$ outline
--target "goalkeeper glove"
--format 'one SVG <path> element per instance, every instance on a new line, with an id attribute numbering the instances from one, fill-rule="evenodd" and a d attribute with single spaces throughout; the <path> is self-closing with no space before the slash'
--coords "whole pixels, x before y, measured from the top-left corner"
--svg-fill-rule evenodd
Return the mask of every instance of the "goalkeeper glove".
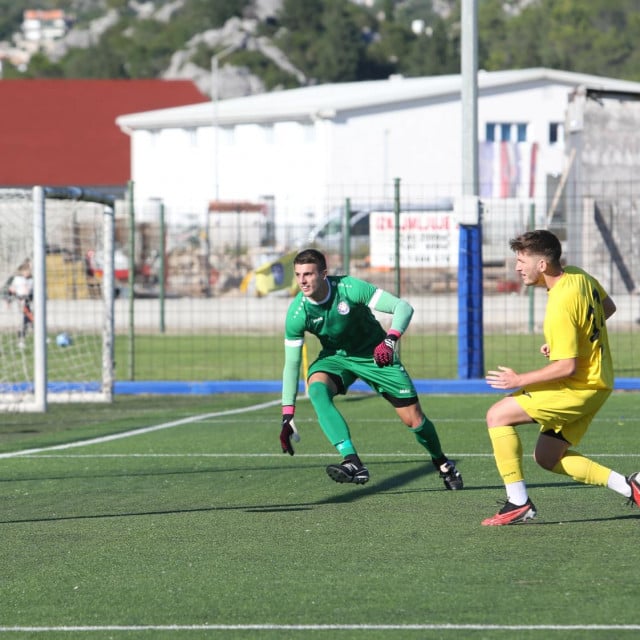
<path id="1" fill-rule="evenodd" d="M 301 439 L 297 431 L 294 420 L 294 408 L 290 406 L 284 407 L 283 408 L 282 420 L 281 425 L 280 441 L 283 453 L 289 453 L 292 457 L 295 453 L 291 442 L 292 439 L 297 442 Z"/>
<path id="2" fill-rule="evenodd" d="M 391 330 L 382 342 L 375 347 L 373 354 L 373 358 L 376 364 L 380 367 L 388 366 L 393 364 L 395 352 L 397 346 L 397 342 L 401 334 L 393 330 Z"/>

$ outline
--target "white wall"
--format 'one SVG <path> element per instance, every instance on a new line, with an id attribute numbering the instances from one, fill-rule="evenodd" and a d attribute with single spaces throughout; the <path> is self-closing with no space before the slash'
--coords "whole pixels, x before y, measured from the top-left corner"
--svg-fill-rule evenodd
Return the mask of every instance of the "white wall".
<path id="1" fill-rule="evenodd" d="M 318 219 L 332 206 L 343 203 L 345 197 L 374 199 L 392 196 L 393 179 L 400 177 L 404 194 L 414 193 L 416 199 L 457 196 L 461 193 L 461 105 L 457 96 L 452 98 L 401 104 L 384 110 L 369 109 L 337 116 L 335 120 L 318 119 L 312 122 L 278 122 L 272 125 L 244 124 L 218 129 L 219 152 L 215 157 L 213 128 L 167 129 L 156 132 L 137 130 L 132 134 L 132 166 L 136 203 L 154 197 L 164 198 L 168 221 L 205 216 L 207 204 L 218 193 L 220 200 L 238 199 L 258 201 L 265 196 L 274 196 L 277 228 L 309 222 L 310 211 Z M 548 173 L 561 173 L 563 159 L 561 143 L 554 150 L 548 146 L 548 122 L 563 122 L 569 88 L 558 85 L 551 87 L 539 85 L 531 88 L 483 93 L 479 100 L 479 138 L 484 140 L 486 122 L 527 122 L 529 141 L 539 143 L 535 196 L 544 199 L 545 177 Z M 286 240 L 280 231 L 279 242 Z"/>

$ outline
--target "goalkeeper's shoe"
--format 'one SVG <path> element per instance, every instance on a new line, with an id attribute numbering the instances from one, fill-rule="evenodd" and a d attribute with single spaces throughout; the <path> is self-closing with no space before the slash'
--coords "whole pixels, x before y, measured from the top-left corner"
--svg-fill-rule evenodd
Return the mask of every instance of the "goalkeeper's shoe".
<path id="1" fill-rule="evenodd" d="M 454 463 L 451 461 L 447 461 L 439 467 L 439 474 L 444 483 L 445 488 L 448 490 L 460 490 L 464 487 L 462 477 L 460 473 L 456 468 Z"/>
<path id="2" fill-rule="evenodd" d="M 635 472 L 630 475 L 627 479 L 628 484 L 630 485 L 631 491 L 631 495 L 629 499 L 629 504 L 634 505 L 634 504 L 640 508 L 640 472 Z"/>
<path id="3" fill-rule="evenodd" d="M 339 464 L 334 464 L 326 466 L 326 471 L 330 478 L 339 483 L 348 483 L 365 484 L 369 479 L 369 470 L 359 462 L 351 459 L 345 459 Z"/>
<path id="4" fill-rule="evenodd" d="M 505 502 L 504 505 L 497 514 L 482 521 L 482 526 L 497 526 L 515 524 L 524 522 L 535 517 L 537 513 L 535 506 L 529 498 L 524 505 L 518 506 L 508 501 Z"/>

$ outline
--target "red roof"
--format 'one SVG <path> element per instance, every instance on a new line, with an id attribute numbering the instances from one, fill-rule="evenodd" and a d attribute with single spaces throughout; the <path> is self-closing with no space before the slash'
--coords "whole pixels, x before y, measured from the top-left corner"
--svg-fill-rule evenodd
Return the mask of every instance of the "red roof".
<path id="1" fill-rule="evenodd" d="M 0 80 L 0 186 L 27 187 L 35 185 L 54 186 L 112 187 L 126 185 L 131 176 L 130 163 L 130 138 L 116 125 L 115 120 L 119 115 L 205 102 L 210 99 L 200 92 L 191 80 L 98 80 L 34 79 L 30 80 Z"/>

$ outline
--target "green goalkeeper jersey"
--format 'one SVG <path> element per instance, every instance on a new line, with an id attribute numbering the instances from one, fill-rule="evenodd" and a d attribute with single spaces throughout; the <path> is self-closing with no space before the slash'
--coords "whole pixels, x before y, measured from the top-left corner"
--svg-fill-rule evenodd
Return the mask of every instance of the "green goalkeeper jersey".
<path id="1" fill-rule="evenodd" d="M 299 292 L 289 306 L 285 323 L 285 365 L 283 373 L 283 405 L 295 404 L 302 349 L 305 331 L 318 337 L 322 347 L 319 357 L 337 354 L 345 356 L 372 357 L 374 348 L 384 339 L 387 333 L 375 316 L 373 310 L 394 314 L 390 327 L 402 334 L 407 327 L 414 309 L 406 302 L 368 282 L 349 276 L 328 276 L 329 292 L 327 298 L 321 302 L 312 301 Z"/>

